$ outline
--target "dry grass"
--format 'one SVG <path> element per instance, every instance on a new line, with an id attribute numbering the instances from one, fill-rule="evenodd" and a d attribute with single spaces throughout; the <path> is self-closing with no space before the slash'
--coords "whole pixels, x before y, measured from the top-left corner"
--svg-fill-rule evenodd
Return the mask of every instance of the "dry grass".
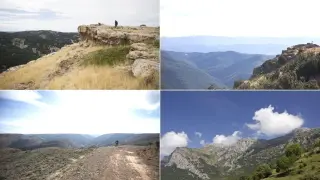
<path id="1" fill-rule="evenodd" d="M 139 79 L 134 77 L 124 70 L 122 71 L 118 69 L 107 66 L 90 66 L 85 68 L 75 70 L 68 74 L 64 76 L 57 77 L 48 85 L 48 89 L 155 89 L 153 84 L 145 83 L 145 79 Z"/>
<path id="2" fill-rule="evenodd" d="M 93 60 L 85 66 L 81 66 L 82 63 L 85 57 L 93 52 L 109 52 L 107 51 L 101 51 L 107 48 L 100 46 L 86 47 L 82 47 L 78 43 L 64 48 L 53 55 L 43 57 L 32 64 L 28 64 L 21 68 L 15 71 L 0 74 L 0 89 L 52 89 L 56 90 L 65 89 L 159 89 L 159 76 L 156 72 L 151 78 L 146 79 L 133 77 L 125 68 L 116 68 L 104 64 L 109 64 L 102 61 L 93 62 Z M 123 48 L 119 48 L 121 51 L 120 55 L 123 56 L 123 52 L 127 52 L 129 48 L 125 47 Z M 60 64 L 68 64 L 63 66 Z M 112 64 L 115 64 L 112 60 Z"/>

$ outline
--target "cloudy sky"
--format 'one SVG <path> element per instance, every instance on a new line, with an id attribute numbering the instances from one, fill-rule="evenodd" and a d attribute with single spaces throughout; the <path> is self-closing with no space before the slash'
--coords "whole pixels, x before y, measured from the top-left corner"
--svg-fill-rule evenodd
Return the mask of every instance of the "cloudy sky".
<path id="1" fill-rule="evenodd" d="M 161 0 L 161 36 L 184 36 L 201 35 L 224 36 L 244 36 L 267 37 L 320 37 L 319 25 L 318 21 L 320 2 L 319 0 L 235 0 Z"/>
<path id="2" fill-rule="evenodd" d="M 257 138 L 268 139 L 278 137 L 286 134 L 299 127 L 320 127 L 319 115 L 320 117 L 319 106 L 320 92 L 296 91 L 247 91 L 235 91 L 205 92 L 201 91 L 195 92 L 190 91 L 182 92 L 168 92 L 161 92 L 161 155 L 168 155 L 177 147 L 201 147 L 206 144 L 220 144 L 229 145 L 235 143 L 241 138 Z"/>
<path id="3" fill-rule="evenodd" d="M 148 26 L 159 26 L 159 0 L 90 0 L 86 1 L 80 0 L 27 0 L 29 1 L 21 0 L 0 0 L 0 31 L 11 31 L 34 30 L 52 30 L 66 32 L 76 32 L 79 25 L 86 24 L 95 24 L 99 22 L 101 23 L 113 25 L 115 20 L 119 21 L 119 25 L 138 25 L 145 24 Z"/>
<path id="4" fill-rule="evenodd" d="M 160 133 L 160 93 L 157 91 L 30 91 L 24 90 L 22 91 L 0 91 L 0 133 L 21 133 L 25 134 L 44 133 L 70 133 L 93 134 L 118 133 Z"/>

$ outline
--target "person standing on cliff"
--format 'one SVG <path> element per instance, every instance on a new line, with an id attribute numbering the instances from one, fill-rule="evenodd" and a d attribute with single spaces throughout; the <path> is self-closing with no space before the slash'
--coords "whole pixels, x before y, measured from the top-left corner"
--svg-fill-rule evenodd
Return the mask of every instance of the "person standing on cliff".
<path id="1" fill-rule="evenodd" d="M 115 20 L 115 27 L 116 29 L 118 25 L 118 21 L 116 20 Z"/>

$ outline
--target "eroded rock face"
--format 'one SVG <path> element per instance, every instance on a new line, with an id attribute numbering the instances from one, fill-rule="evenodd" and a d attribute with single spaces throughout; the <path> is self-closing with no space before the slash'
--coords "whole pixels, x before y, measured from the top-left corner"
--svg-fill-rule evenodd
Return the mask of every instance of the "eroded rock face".
<path id="1" fill-rule="evenodd" d="M 155 40 L 159 38 L 159 29 L 154 27 L 118 27 L 116 28 L 112 26 L 94 24 L 95 25 L 82 25 L 78 27 L 78 31 L 82 40 L 90 41 L 107 45 L 113 45 L 128 44 L 146 42 Z"/>
<path id="2" fill-rule="evenodd" d="M 275 58 L 268 60 L 265 62 L 260 66 L 254 69 L 253 72 L 252 78 L 253 78 L 259 75 L 269 73 L 279 68 L 283 65 L 289 62 L 295 58 L 299 53 L 302 53 L 307 51 L 310 49 L 316 48 L 320 47 L 319 45 L 311 43 L 306 43 L 308 44 L 300 44 L 289 47 L 285 50 L 283 50 L 281 54 L 276 56 Z"/>

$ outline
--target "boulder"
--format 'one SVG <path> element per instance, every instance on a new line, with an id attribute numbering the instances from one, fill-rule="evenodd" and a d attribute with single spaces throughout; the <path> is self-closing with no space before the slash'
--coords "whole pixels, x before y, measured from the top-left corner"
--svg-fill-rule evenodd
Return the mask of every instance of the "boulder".
<path id="1" fill-rule="evenodd" d="M 152 75 L 155 71 L 159 71 L 159 63 L 151 60 L 143 59 L 139 59 L 135 60 L 132 66 L 132 72 L 135 77 L 148 77 Z"/>

